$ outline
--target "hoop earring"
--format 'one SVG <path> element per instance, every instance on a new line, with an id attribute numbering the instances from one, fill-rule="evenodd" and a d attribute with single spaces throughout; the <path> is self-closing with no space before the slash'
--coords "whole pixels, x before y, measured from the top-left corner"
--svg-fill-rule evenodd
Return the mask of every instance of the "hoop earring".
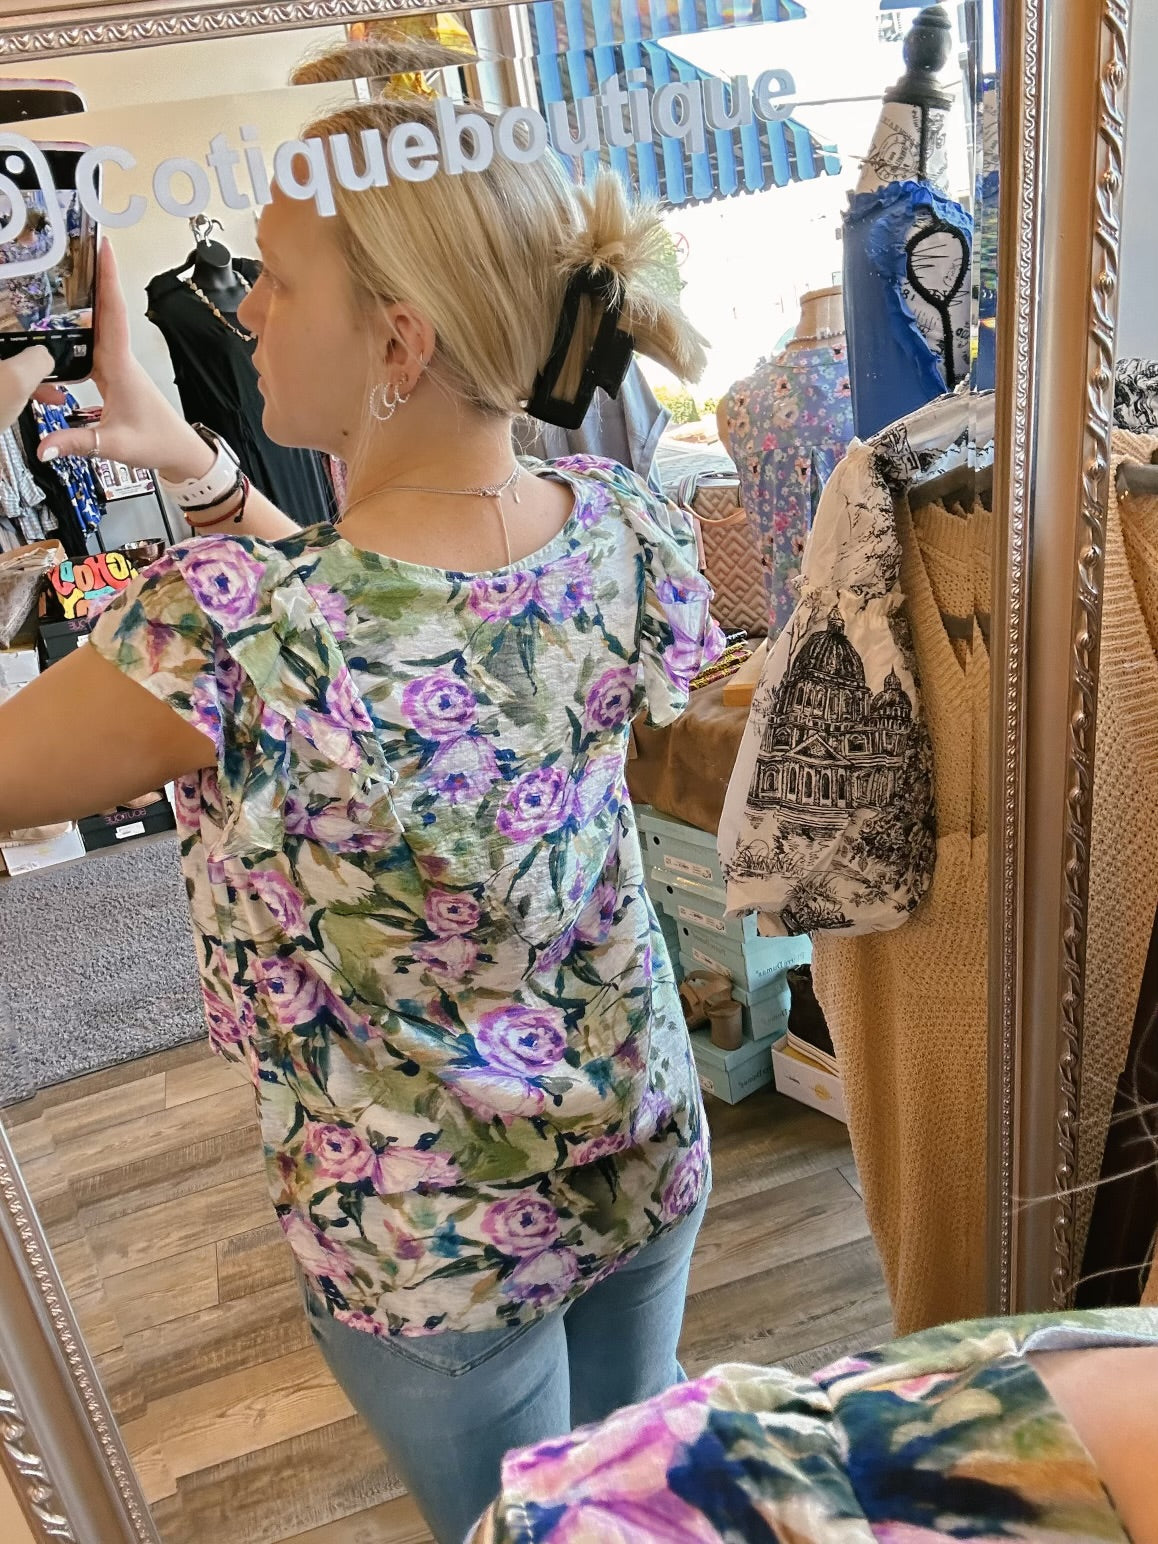
<path id="1" fill-rule="evenodd" d="M 369 413 L 379 422 L 387 422 L 393 417 L 397 409 L 409 402 L 409 394 L 403 394 L 399 388 L 389 381 L 374 385 L 370 392 L 368 402 Z"/>

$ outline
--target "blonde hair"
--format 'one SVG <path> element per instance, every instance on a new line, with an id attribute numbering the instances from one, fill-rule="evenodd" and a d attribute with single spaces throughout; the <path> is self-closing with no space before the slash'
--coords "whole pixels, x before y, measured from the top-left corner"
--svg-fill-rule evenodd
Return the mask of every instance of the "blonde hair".
<path id="1" fill-rule="evenodd" d="M 401 40 L 369 40 L 326 50 L 303 59 L 289 76 L 291 85 L 333 84 L 356 79 L 367 79 L 380 86 L 385 95 L 391 94 L 391 77 L 428 73 L 447 68 L 460 68 L 476 61 L 477 54 L 431 40 L 418 38 Z"/>
<path id="2" fill-rule="evenodd" d="M 622 306 L 620 326 L 632 335 L 636 348 L 684 379 L 697 379 L 704 366 L 703 340 L 661 288 L 666 236 L 655 207 L 630 203 L 617 177 L 602 172 L 589 187 L 573 186 L 557 157 L 549 151 L 531 163 L 517 163 L 496 152 L 486 170 L 436 174 L 422 183 L 393 178 L 387 185 L 353 192 L 335 183 L 337 235 L 356 292 L 365 303 L 406 301 L 425 314 L 438 339 L 428 373 L 481 412 L 505 415 L 520 414 L 552 349 L 565 292 L 575 272 L 589 266 L 611 281 Z M 344 106 L 313 123 L 303 132 L 310 137 L 345 135 L 356 145 L 366 130 L 386 135 L 401 123 L 418 123 L 437 133 L 434 104 L 415 98 Z M 576 379 L 602 315 L 602 306 L 592 301 L 584 307 L 563 378 Z M 493 114 L 469 107 L 493 124 Z"/>

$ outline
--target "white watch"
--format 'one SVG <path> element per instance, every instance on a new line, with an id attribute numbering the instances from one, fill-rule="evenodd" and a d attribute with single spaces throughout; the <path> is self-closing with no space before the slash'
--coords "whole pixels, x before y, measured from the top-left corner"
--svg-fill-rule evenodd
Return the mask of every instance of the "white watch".
<path id="1" fill-rule="evenodd" d="M 201 424 L 193 424 L 193 428 L 209 447 L 216 450 L 216 458 L 212 467 L 203 476 L 172 483 L 163 478 L 159 479 L 165 491 L 180 508 L 188 510 L 210 508 L 223 502 L 240 487 L 240 459 L 223 438 Z"/>

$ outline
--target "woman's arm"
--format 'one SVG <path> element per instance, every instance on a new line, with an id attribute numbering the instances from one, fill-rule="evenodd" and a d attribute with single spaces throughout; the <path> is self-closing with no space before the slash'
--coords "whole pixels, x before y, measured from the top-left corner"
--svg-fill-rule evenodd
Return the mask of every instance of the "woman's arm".
<path id="1" fill-rule="evenodd" d="M 213 464 L 214 454 L 191 426 L 187 424 L 132 354 L 127 309 L 111 246 L 106 238 L 100 245 L 93 377 L 104 403 L 99 429 L 102 454 L 132 467 L 155 468 L 167 482 L 180 482 L 205 475 Z M 300 528 L 265 497 L 254 491 L 249 496 L 243 521 L 215 526 L 211 534 L 243 534 L 273 541 L 296 533 Z M 92 428 L 57 431 L 45 437 L 38 453 L 43 461 L 62 454 L 90 455 L 94 449 Z"/>
<path id="2" fill-rule="evenodd" d="M 216 751 L 210 739 L 91 648 L 83 646 L 0 705 L 0 831 L 82 818 L 118 806 L 189 772 L 216 765 Z"/>

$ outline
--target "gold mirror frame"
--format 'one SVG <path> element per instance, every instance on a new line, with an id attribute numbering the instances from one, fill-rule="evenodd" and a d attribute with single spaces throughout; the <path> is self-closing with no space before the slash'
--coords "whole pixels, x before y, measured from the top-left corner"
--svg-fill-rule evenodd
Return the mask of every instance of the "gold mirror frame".
<path id="1" fill-rule="evenodd" d="M 340 24 L 387 14 L 412 14 L 449 8 L 438 0 L 282 0 L 278 3 L 229 6 L 194 4 L 175 6 L 168 0 L 133 0 L 123 4 L 82 3 L 70 6 L 31 8 L 20 1 L 10 5 L 0 0 L 0 62 L 9 63 L 51 56 L 127 49 L 200 39 Z M 501 0 L 462 0 L 453 7 L 460 10 L 488 8 Z"/>
<path id="2" fill-rule="evenodd" d="M 1092 761 L 1094 742 L 1124 134 L 1123 108 L 1130 0 L 1003 0 L 1001 254 L 995 490 L 1001 548 L 995 558 L 990 934 L 991 1062 L 989 1304 L 995 1313 L 1067 1305 L 1075 1274 L 1072 1184 L 1080 1082 Z M 87 1544 L 160 1544 L 8 1143 L 0 1124 L 0 1463 L 37 1539 Z M 341 22 L 368 16 L 442 9 L 434 0 L 301 0 L 231 8 L 164 4 L 80 5 L 48 11 L 0 7 L 0 59 L 5 63 Z M 494 5 L 496 0 L 463 0 L 462 10 Z"/>
<path id="3" fill-rule="evenodd" d="M 1083 1049 L 1083 1010 L 1092 794 L 1118 279 L 1130 0 L 1025 0 L 1007 7 L 1004 24 L 999 305 L 1004 322 L 999 342 L 995 485 L 1003 550 L 996 555 L 990 858 L 990 1309 L 997 1314 L 1069 1307 L 1077 1274 L 1074 1191 Z"/>

